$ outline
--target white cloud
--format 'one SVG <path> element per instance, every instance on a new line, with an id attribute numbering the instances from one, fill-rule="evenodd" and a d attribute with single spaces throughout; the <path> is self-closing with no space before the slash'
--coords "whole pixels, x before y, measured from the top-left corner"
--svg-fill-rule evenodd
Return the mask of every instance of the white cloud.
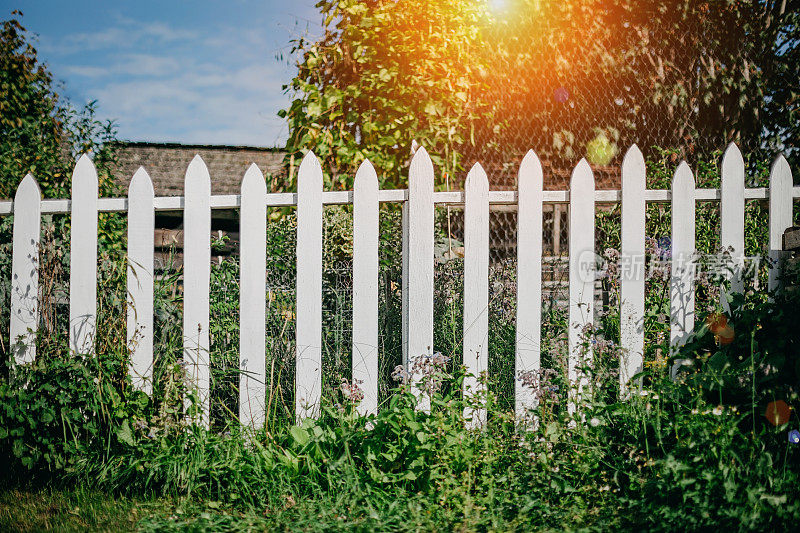
<path id="1" fill-rule="evenodd" d="M 223 64 L 187 64 L 168 75 L 156 78 L 134 77 L 124 81 L 113 81 L 95 90 L 90 96 L 99 101 L 106 114 L 117 117 L 123 138 L 150 139 L 154 132 L 159 132 L 160 140 L 178 140 L 183 142 L 204 143 L 270 145 L 283 140 L 285 133 L 284 121 L 276 116 L 277 111 L 287 104 L 280 88 L 281 82 L 275 71 L 262 64 L 229 69 Z"/>
<path id="2" fill-rule="evenodd" d="M 75 80 L 82 98 L 97 100 L 102 115 L 116 119 L 122 139 L 268 146 L 283 143 L 287 133 L 285 121 L 276 116 L 278 110 L 289 106 L 281 87 L 291 76 L 287 66 L 275 60 L 275 48 L 268 43 L 275 37 L 266 26 L 258 28 L 226 28 L 197 32 L 160 23 L 142 23 L 120 18 L 114 26 L 96 33 L 79 33 L 68 35 L 49 46 L 59 50 L 53 55 L 63 66 L 55 70 L 57 76 L 66 75 Z"/>
<path id="3" fill-rule="evenodd" d="M 66 35 L 57 42 L 43 41 L 42 48 L 46 53 L 53 55 L 69 55 L 81 52 L 87 52 L 107 49 L 132 48 L 142 43 L 153 44 L 162 44 L 194 40 L 199 37 L 199 33 L 192 30 L 175 28 L 160 22 L 138 23 L 127 19 L 119 25 L 94 32 L 75 33 Z"/>
<path id="4" fill-rule="evenodd" d="M 62 71 L 70 75 L 91 78 L 121 74 L 148 77 L 166 75 L 180 68 L 180 63 L 177 58 L 144 54 L 123 54 L 112 64 L 106 67 L 71 65 L 62 68 Z"/>

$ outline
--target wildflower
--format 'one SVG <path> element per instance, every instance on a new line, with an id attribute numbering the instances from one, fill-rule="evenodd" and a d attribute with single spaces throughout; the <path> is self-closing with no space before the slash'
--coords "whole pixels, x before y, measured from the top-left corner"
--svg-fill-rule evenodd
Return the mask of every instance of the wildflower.
<path id="1" fill-rule="evenodd" d="M 352 383 L 346 379 L 342 379 L 340 386 L 344 398 L 353 404 L 358 404 L 363 400 L 364 396 L 363 390 L 359 387 L 363 382 L 357 379 L 353 379 Z"/>
<path id="2" fill-rule="evenodd" d="M 789 443 L 796 444 L 800 443 L 800 432 L 796 429 L 789 431 L 788 435 L 788 439 Z"/>
<path id="3" fill-rule="evenodd" d="M 717 416 L 719 416 L 723 414 L 723 408 L 721 405 L 716 407 L 710 412 L 714 415 Z"/>
<path id="4" fill-rule="evenodd" d="M 659 252 L 660 258 L 663 261 L 668 260 L 671 256 L 671 237 L 660 237 L 657 242 L 657 248 Z"/>
<path id="5" fill-rule="evenodd" d="M 397 365 L 393 371 L 391 375 L 392 379 L 404 385 L 408 382 L 410 376 L 403 365 Z"/>
<path id="6" fill-rule="evenodd" d="M 589 423 L 591 427 L 595 427 L 599 426 L 601 422 L 600 421 L 598 418 L 592 418 L 589 422 Z"/>
<path id="7" fill-rule="evenodd" d="M 518 379 L 522 386 L 531 389 L 533 396 L 538 404 L 545 400 L 558 404 L 558 396 L 559 386 L 553 384 L 552 380 L 558 375 L 554 369 L 546 368 L 546 369 L 522 371 L 518 372 Z"/>
<path id="8" fill-rule="evenodd" d="M 433 355 L 421 355 L 414 358 L 411 365 L 412 371 L 415 376 L 420 376 L 419 382 L 422 384 L 422 388 L 427 394 L 432 395 L 440 390 L 443 378 L 443 373 L 445 372 L 447 364 L 451 358 L 436 351 Z"/>

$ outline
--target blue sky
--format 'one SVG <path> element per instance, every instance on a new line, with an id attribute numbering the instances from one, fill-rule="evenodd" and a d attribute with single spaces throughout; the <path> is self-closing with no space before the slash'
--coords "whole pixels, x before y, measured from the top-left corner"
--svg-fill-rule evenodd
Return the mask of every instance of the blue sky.
<path id="1" fill-rule="evenodd" d="M 108 1 L 3 0 L 2 17 L 7 19 L 13 9 L 23 11 L 23 24 L 38 37 L 36 44 L 41 59 L 47 63 L 55 78 L 65 83 L 61 92 L 78 105 L 96 98 L 100 117 L 117 119 L 120 139 L 141 141 L 266 146 L 282 145 L 287 135 L 286 123 L 275 114 L 288 104 L 289 98 L 280 88 L 292 78 L 294 70 L 289 41 L 300 36 L 319 37 L 321 18 L 314 7 L 315 0 L 296 0 L 292 2 L 239 0 L 217 1 L 206 0 Z"/>

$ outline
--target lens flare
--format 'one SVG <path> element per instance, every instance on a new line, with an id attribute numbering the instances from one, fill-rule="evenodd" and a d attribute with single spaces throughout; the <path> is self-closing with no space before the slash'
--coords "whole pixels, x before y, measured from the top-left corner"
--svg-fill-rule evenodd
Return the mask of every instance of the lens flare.
<path id="1" fill-rule="evenodd" d="M 505 11 L 508 7 L 508 0 L 488 0 L 488 4 L 490 8 L 493 12 L 500 12 Z"/>

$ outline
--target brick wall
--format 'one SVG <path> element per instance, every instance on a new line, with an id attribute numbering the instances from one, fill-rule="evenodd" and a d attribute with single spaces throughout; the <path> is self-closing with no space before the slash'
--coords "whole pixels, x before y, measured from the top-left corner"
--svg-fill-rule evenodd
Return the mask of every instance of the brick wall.
<path id="1" fill-rule="evenodd" d="M 186 145 L 169 143 L 120 142 L 117 147 L 118 166 L 114 173 L 118 183 L 126 190 L 134 172 L 143 165 L 153 181 L 156 196 L 183 196 L 183 185 L 186 168 L 196 153 L 202 157 L 208 167 L 211 178 L 211 194 L 235 194 L 239 192 L 241 181 L 247 168 L 254 162 L 266 174 L 281 177 L 286 173 L 283 163 L 285 152 L 277 148 L 195 145 Z"/>

